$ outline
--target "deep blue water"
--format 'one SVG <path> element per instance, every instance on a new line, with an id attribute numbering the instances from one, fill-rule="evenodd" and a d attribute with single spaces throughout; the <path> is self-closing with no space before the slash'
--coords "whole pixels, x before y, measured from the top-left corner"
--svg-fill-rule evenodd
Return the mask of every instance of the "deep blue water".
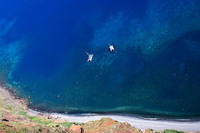
<path id="1" fill-rule="evenodd" d="M 184 117 L 189 116 L 196 117 L 200 117 L 200 47 L 200 4 L 199 0 L 119 0 L 103 0 L 99 1 L 89 0 L 61 0 L 59 1 L 47 0 L 38 1 L 34 0 L 8 0 L 6 1 L 0 0 L 0 81 L 17 90 L 18 95 L 29 99 L 30 107 L 44 110 L 60 112 L 103 112 L 108 113 L 112 112 L 136 114 L 145 114 L 179 116 Z M 94 57 L 92 62 L 87 62 L 87 56 L 85 52 L 93 53 Z M 108 44 L 112 42 L 115 47 L 115 52 L 110 53 L 108 49 Z"/>

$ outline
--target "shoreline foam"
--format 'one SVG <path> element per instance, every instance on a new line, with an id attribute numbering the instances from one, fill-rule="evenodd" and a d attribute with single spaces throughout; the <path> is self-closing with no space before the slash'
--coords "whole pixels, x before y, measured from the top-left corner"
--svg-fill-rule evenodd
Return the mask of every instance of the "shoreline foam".
<path id="1" fill-rule="evenodd" d="M 194 132 L 200 131 L 200 121 L 182 121 L 164 120 L 159 120 L 155 118 L 149 118 L 147 119 L 143 118 L 139 118 L 131 116 L 115 115 L 110 115 L 92 114 L 86 114 L 72 115 L 68 114 L 50 113 L 43 113 L 29 109 L 29 113 L 36 114 L 34 115 L 41 114 L 45 116 L 51 115 L 51 117 L 62 120 L 66 120 L 70 122 L 76 122 L 85 123 L 91 121 L 99 120 L 102 118 L 110 118 L 117 121 L 122 122 L 126 122 L 130 124 L 134 127 L 142 130 L 149 129 L 158 130 L 171 129 L 184 131 L 189 132 L 191 131 Z"/>

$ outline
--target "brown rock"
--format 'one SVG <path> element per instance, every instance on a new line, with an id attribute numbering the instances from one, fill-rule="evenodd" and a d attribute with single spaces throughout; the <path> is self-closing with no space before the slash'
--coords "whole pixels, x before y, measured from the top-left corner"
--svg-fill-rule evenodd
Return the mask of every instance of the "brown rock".
<path id="1" fill-rule="evenodd" d="M 49 119 L 52 119 L 52 116 L 50 115 L 49 114 L 47 118 Z"/>
<path id="2" fill-rule="evenodd" d="M 81 126 L 79 125 L 72 124 L 70 128 L 70 130 L 74 133 L 81 133 Z"/>
<path id="3" fill-rule="evenodd" d="M 3 112 L 3 116 L 4 122 L 5 120 L 8 121 L 14 121 L 18 120 L 7 112 Z"/>
<path id="4" fill-rule="evenodd" d="M 49 129 L 44 129 L 43 128 L 42 133 L 49 133 L 50 132 Z"/>
<path id="5" fill-rule="evenodd" d="M 151 129 L 147 129 L 147 131 L 146 129 L 144 133 L 153 133 L 153 130 Z"/>

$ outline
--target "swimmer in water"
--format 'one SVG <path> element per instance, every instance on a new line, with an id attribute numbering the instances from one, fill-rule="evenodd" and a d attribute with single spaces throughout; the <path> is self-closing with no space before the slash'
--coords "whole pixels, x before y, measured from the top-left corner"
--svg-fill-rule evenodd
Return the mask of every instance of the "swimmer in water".
<path id="1" fill-rule="evenodd" d="M 88 56 L 88 60 L 86 61 L 91 62 L 93 58 L 93 54 L 89 54 L 87 51 L 86 53 Z"/>
<path id="2" fill-rule="evenodd" d="M 113 44 L 110 44 L 109 47 L 110 52 L 114 52 L 115 49 L 114 48 Z"/>

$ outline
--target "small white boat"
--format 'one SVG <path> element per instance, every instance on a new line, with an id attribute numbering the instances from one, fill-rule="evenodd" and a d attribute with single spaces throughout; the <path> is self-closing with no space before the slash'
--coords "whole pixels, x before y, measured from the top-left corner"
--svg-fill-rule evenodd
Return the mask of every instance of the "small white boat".
<path id="1" fill-rule="evenodd" d="M 93 54 L 89 54 L 87 51 L 86 53 L 88 56 L 88 60 L 86 61 L 91 62 L 93 59 L 94 54 L 93 56 Z"/>
<path id="2" fill-rule="evenodd" d="M 109 45 L 109 48 L 110 52 L 114 52 L 114 50 L 115 50 L 113 45 Z"/>

